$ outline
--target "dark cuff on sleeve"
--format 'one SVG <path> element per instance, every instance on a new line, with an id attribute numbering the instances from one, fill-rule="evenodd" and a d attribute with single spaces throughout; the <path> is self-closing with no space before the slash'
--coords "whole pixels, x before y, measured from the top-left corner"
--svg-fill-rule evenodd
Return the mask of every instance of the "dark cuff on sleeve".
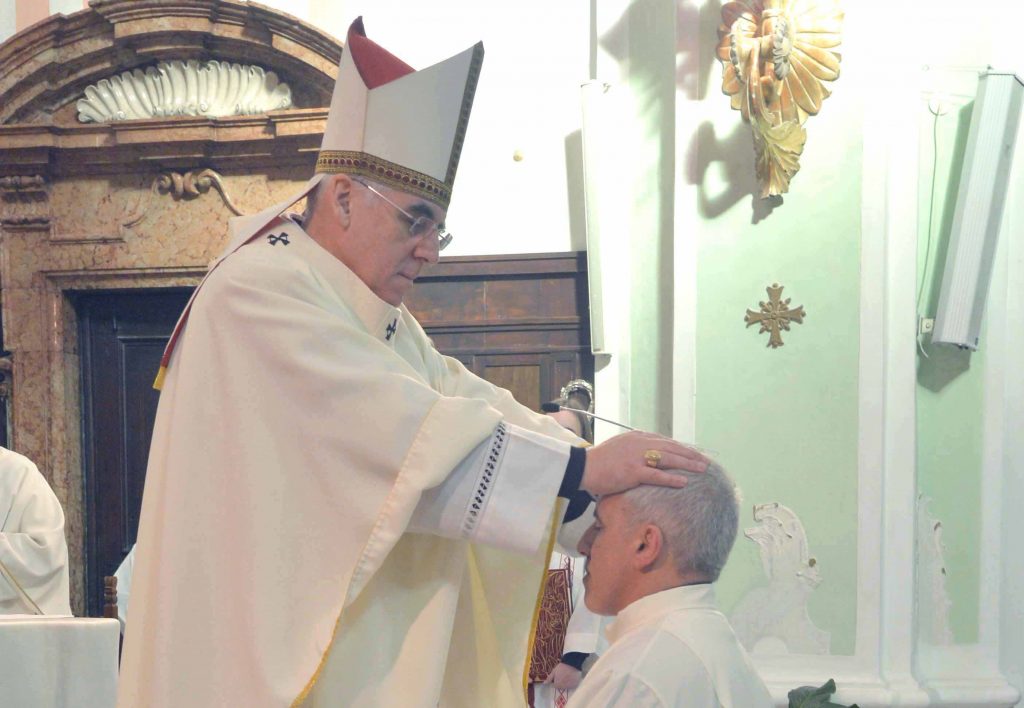
<path id="1" fill-rule="evenodd" d="M 586 459 L 585 449 L 581 447 L 572 446 L 560 488 L 558 492 L 558 496 L 568 499 L 572 499 L 579 489 L 582 480 Z"/>
<path id="2" fill-rule="evenodd" d="M 559 491 L 557 495 L 569 500 L 562 522 L 567 523 L 581 516 L 592 501 L 592 497 L 586 491 L 579 489 L 581 483 L 586 460 L 585 448 L 572 446 L 570 450 L 570 455 Z"/>
<path id="3" fill-rule="evenodd" d="M 561 662 L 573 667 L 578 670 L 582 671 L 583 664 L 589 655 L 588 653 L 578 652 L 567 652 L 561 657 Z"/>

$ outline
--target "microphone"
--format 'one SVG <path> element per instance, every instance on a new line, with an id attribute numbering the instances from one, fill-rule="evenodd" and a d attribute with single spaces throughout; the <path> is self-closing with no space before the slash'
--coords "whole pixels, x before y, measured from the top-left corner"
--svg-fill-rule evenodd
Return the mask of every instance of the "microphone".
<path id="1" fill-rule="evenodd" d="M 561 405 L 553 402 L 548 402 L 541 405 L 542 412 L 547 413 L 553 413 L 562 410 L 569 411 L 582 414 L 592 418 L 606 422 L 631 431 L 638 430 L 635 428 L 597 415 L 591 412 L 584 410 Z"/>
<path id="2" fill-rule="evenodd" d="M 610 419 L 599 416 L 591 412 L 558 404 L 554 402 L 549 402 L 541 404 L 541 411 L 545 413 L 551 413 L 563 410 L 582 414 L 592 418 L 606 422 L 631 431 L 636 431 L 638 429 Z M 718 454 L 714 451 L 691 443 L 682 443 L 708 456 L 715 456 Z"/>

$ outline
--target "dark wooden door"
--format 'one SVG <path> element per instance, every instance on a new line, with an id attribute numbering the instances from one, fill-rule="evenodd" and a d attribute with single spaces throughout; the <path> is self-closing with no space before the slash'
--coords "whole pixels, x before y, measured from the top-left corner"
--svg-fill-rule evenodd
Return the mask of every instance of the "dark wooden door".
<path id="1" fill-rule="evenodd" d="M 159 394 L 152 387 L 164 346 L 190 294 L 190 289 L 167 289 L 154 291 L 83 293 L 74 298 L 79 318 L 82 371 L 83 429 L 86 523 L 86 606 L 89 616 L 102 615 L 104 576 L 112 574 L 135 542 L 151 436 Z"/>

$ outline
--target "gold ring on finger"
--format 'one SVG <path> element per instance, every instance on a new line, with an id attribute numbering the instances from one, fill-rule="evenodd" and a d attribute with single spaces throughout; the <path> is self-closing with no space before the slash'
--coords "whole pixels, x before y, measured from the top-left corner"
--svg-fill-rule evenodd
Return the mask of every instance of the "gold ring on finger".
<path id="1" fill-rule="evenodd" d="M 657 468 L 662 458 L 661 452 L 654 450 L 647 450 L 644 454 L 645 464 L 650 467 Z"/>

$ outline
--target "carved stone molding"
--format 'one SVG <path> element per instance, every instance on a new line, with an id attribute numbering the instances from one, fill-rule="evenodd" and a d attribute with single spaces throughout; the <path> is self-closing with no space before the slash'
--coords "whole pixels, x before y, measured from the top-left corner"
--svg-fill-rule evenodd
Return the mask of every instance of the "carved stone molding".
<path id="1" fill-rule="evenodd" d="M 124 72 L 102 79 L 84 90 L 85 97 L 77 102 L 78 118 L 82 123 L 180 116 L 204 116 L 215 117 L 256 114 L 289 108 L 292 104 L 291 88 L 285 83 L 281 83 L 275 73 L 258 66 L 216 61 L 173 60 L 161 62 L 155 67 Z"/>
<path id="2" fill-rule="evenodd" d="M 0 47 L 0 124 L 47 122 L 45 117 L 57 114 L 63 124 L 76 123 L 74 105 L 87 85 L 111 76 L 173 59 L 252 64 L 271 70 L 295 91 L 294 104 L 299 107 L 328 106 L 342 48 L 335 38 L 293 17 L 256 4 L 231 0 L 93 0 L 87 9 L 69 16 L 55 15 L 14 36 Z"/>
<path id="3" fill-rule="evenodd" d="M 9 230 L 24 228 L 33 229 L 47 226 L 50 222 L 49 196 L 46 179 L 42 175 L 0 177 L 0 203 L 3 207 L 0 211 L 0 224 Z"/>

